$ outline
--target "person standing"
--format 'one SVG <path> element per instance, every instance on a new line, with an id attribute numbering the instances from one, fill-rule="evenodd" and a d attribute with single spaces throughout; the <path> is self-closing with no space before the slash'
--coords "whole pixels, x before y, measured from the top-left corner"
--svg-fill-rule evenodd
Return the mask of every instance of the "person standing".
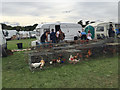
<path id="1" fill-rule="evenodd" d="M 60 29 L 59 31 L 59 40 L 62 41 L 65 39 L 65 35 Z"/>
<path id="2" fill-rule="evenodd" d="M 90 40 L 92 40 L 91 36 L 93 35 L 91 33 L 89 29 L 87 36 L 87 39 Z"/>
<path id="3" fill-rule="evenodd" d="M 54 31 L 54 29 L 50 30 L 52 31 L 50 34 L 50 40 L 53 42 L 51 43 L 56 43 L 56 35 Z"/>
<path id="4" fill-rule="evenodd" d="M 58 43 L 60 40 L 59 36 L 61 29 L 58 29 L 60 30 L 56 32 L 56 42 Z"/>
<path id="5" fill-rule="evenodd" d="M 115 36 L 115 32 L 112 24 L 110 24 L 110 26 L 108 27 L 110 27 L 108 32 L 109 36 L 110 37 L 114 37 Z"/>
<path id="6" fill-rule="evenodd" d="M 48 42 L 48 37 L 49 31 L 47 31 L 43 33 L 41 37 L 41 42 L 42 44 L 46 42 Z"/>
<path id="7" fill-rule="evenodd" d="M 81 40 L 86 40 L 87 39 L 86 32 L 85 33 L 84 28 L 81 33 Z"/>

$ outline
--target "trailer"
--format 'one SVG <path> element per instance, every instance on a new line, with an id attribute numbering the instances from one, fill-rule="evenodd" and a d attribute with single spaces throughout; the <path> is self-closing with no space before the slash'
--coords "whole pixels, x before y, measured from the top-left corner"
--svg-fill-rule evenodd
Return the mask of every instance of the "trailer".
<path id="1" fill-rule="evenodd" d="M 55 32 L 59 31 L 60 28 L 65 35 L 65 39 L 63 39 L 67 41 L 70 40 L 74 40 L 74 37 L 77 36 L 78 31 L 82 31 L 82 26 L 78 24 L 72 23 L 62 23 L 58 22 L 56 23 L 52 23 L 38 24 L 38 26 L 36 28 L 36 38 L 37 40 L 32 42 L 32 45 L 35 45 L 36 42 L 40 42 L 40 38 L 45 31 L 50 31 L 51 33 L 51 29 L 54 29 Z"/>
<path id="2" fill-rule="evenodd" d="M 92 35 L 92 39 L 99 39 L 101 36 L 101 38 L 105 37 L 109 37 L 108 31 L 110 27 L 109 26 L 111 23 L 113 26 L 115 32 L 116 26 L 115 28 L 115 23 L 105 22 L 99 22 L 95 23 L 92 23 L 86 26 L 85 29 L 85 31 L 87 34 L 89 29 Z"/>
<path id="3" fill-rule="evenodd" d="M 36 30 L 31 31 L 29 32 L 30 38 L 36 38 Z"/>
<path id="4" fill-rule="evenodd" d="M 4 33 L 6 40 L 11 40 L 13 36 L 17 34 L 17 31 L 15 30 L 5 30 L 4 28 L 3 32 L 4 30 Z"/>
<path id="5" fill-rule="evenodd" d="M 21 39 L 30 38 L 30 34 L 29 31 L 19 31 L 19 34 Z"/>

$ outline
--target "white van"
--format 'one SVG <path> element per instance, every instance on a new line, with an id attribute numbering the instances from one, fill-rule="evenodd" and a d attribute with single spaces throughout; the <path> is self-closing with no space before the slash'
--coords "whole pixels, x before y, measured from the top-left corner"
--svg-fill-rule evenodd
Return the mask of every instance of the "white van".
<path id="1" fill-rule="evenodd" d="M 111 23 L 108 22 L 97 22 L 97 23 L 92 23 L 88 25 L 85 27 L 85 31 L 87 33 L 89 29 L 92 32 L 93 39 L 98 39 L 98 36 L 102 37 L 102 36 L 109 37 L 108 31 L 110 27 L 109 26 Z M 112 23 L 113 27 L 115 29 L 115 24 L 114 23 Z M 114 30 L 115 31 L 115 30 Z"/>
<path id="2" fill-rule="evenodd" d="M 4 35 L 2 29 L 2 25 L 0 23 L 0 52 L 1 56 L 7 56 L 6 50 L 7 48 L 7 43 Z"/>
<path id="3" fill-rule="evenodd" d="M 51 29 L 54 29 L 55 32 L 59 31 L 60 28 L 61 30 L 65 35 L 65 39 L 63 40 L 74 40 L 74 37 L 77 36 L 78 31 L 82 31 L 82 26 L 80 24 L 72 23 L 62 23 L 58 22 L 56 23 L 52 23 L 38 24 L 38 26 L 36 28 L 36 37 L 38 42 L 40 42 L 40 38 L 45 31 L 50 31 L 51 33 Z M 34 42 L 35 44 L 35 41 Z"/>

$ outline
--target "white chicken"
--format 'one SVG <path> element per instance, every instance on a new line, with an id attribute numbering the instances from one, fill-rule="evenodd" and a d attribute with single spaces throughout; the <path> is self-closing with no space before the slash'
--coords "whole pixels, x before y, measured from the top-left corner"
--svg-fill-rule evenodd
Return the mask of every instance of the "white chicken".
<path id="1" fill-rule="evenodd" d="M 31 66 L 32 67 L 36 68 L 40 66 L 41 65 L 41 61 L 40 63 L 32 63 Z"/>
<path id="2" fill-rule="evenodd" d="M 46 63 L 44 62 L 46 61 L 42 60 L 38 63 L 32 63 L 31 66 L 32 67 L 36 68 L 40 66 L 41 69 L 44 65 Z"/>

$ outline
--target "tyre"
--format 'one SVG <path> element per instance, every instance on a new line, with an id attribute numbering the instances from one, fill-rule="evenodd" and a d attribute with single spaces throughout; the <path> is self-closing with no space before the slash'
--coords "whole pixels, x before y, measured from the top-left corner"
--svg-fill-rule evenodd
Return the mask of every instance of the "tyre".
<path id="1" fill-rule="evenodd" d="M 76 36 L 75 35 L 74 40 L 78 40 L 78 37 Z"/>

